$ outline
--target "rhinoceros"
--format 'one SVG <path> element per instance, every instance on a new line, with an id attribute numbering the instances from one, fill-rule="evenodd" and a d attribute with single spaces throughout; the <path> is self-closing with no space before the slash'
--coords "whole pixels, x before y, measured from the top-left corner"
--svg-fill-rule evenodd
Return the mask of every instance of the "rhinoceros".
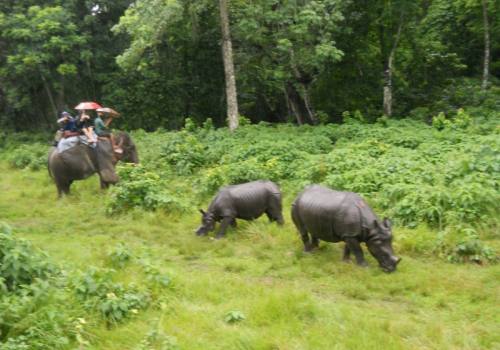
<path id="1" fill-rule="evenodd" d="M 299 194 L 293 203 L 291 213 L 293 221 L 301 236 L 306 252 L 318 247 L 320 240 L 331 242 L 345 241 L 343 260 L 349 262 L 350 252 L 354 254 L 357 264 L 363 266 L 367 266 L 360 243 L 365 242 L 370 252 L 378 262 L 381 268 L 386 272 L 394 272 L 401 259 L 395 256 L 392 247 L 392 240 L 391 223 L 386 217 L 382 222 L 369 206 L 357 193 L 337 191 L 318 185 L 311 185 Z"/>
<path id="2" fill-rule="evenodd" d="M 281 193 L 278 185 L 270 181 L 261 180 L 235 185 L 227 186 L 222 188 L 213 199 L 206 212 L 200 209 L 202 216 L 201 225 L 196 231 L 196 235 L 205 235 L 209 232 L 215 230 L 215 222 L 221 222 L 216 238 L 223 237 L 229 225 L 236 227 L 236 219 L 252 220 L 257 218 L 266 213 L 270 221 L 275 221 L 282 226 L 283 222 Z"/>

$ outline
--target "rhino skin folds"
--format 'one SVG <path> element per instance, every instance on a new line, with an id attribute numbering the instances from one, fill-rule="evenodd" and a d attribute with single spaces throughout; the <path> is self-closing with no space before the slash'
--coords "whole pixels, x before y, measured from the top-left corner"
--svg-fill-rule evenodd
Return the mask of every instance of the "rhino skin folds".
<path id="1" fill-rule="evenodd" d="M 202 216 L 202 223 L 195 233 L 198 235 L 205 235 L 209 232 L 215 230 L 215 222 L 222 222 L 217 234 L 217 238 L 223 237 L 229 225 L 236 226 L 236 219 L 252 220 L 257 218 L 266 213 L 270 221 L 277 221 L 281 226 L 283 223 L 281 193 L 277 184 L 273 182 L 265 180 L 260 180 L 241 184 L 228 186 L 221 188 L 210 204 L 206 212 L 200 209 Z"/>
<path id="2" fill-rule="evenodd" d="M 390 273 L 395 270 L 397 265 L 401 259 L 394 255 L 392 247 L 392 238 L 391 225 L 388 219 L 381 221 L 366 202 L 358 194 L 351 192 L 336 191 L 320 185 L 313 185 L 308 187 L 298 195 L 292 205 L 292 219 L 300 234 L 303 242 L 305 251 L 310 251 L 318 247 L 319 241 L 336 242 L 342 241 L 346 242 L 344 253 L 344 260 L 349 261 L 351 251 L 355 256 L 357 263 L 363 266 L 367 265 L 360 244 L 364 242 L 383 270 Z"/>

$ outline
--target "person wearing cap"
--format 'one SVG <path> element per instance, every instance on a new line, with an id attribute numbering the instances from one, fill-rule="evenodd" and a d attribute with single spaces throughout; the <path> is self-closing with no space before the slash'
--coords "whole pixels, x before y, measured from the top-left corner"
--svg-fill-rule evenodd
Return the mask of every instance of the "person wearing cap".
<path id="1" fill-rule="evenodd" d="M 54 146 L 57 146 L 60 140 L 68 137 L 78 135 L 77 130 L 76 123 L 73 117 L 68 113 L 68 112 L 64 111 L 60 114 L 60 118 L 56 120 L 59 127 L 54 138 Z"/>
<path id="2" fill-rule="evenodd" d="M 78 139 L 79 133 L 77 126 L 76 120 L 67 112 L 63 111 L 60 116 L 57 122 L 60 127 L 56 134 L 54 144 L 57 148 L 59 153 L 63 152 L 65 150 L 73 147 L 76 143 Z"/>
<path id="3" fill-rule="evenodd" d="M 70 132 L 76 132 L 77 130 L 76 122 L 74 118 L 68 112 L 64 111 L 61 113 L 61 117 L 57 120 L 57 122 L 60 126 L 62 131 L 65 132 L 65 131 Z"/>

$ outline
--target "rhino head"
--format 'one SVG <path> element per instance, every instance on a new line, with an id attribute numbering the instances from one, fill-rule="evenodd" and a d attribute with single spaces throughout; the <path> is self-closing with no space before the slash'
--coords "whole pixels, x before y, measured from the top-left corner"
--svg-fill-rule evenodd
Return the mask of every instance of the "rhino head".
<path id="1" fill-rule="evenodd" d="M 201 225 L 196 231 L 196 234 L 200 236 L 205 235 L 209 232 L 214 230 L 215 228 L 215 217 L 213 213 L 202 211 L 204 210 L 200 209 L 200 213 L 202 214 Z"/>
<path id="2" fill-rule="evenodd" d="M 396 270 L 397 265 L 402 259 L 394 255 L 392 244 L 392 237 L 391 222 L 385 217 L 381 224 L 378 220 L 374 220 L 372 229 L 370 229 L 368 242 L 366 242 L 368 249 L 378 262 L 381 268 L 386 272 L 392 272 Z"/>

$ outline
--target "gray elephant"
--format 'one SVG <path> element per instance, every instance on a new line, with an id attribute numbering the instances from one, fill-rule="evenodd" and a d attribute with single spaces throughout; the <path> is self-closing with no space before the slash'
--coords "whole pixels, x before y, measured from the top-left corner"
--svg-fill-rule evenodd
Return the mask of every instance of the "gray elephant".
<path id="1" fill-rule="evenodd" d="M 202 223 L 195 233 L 198 235 L 205 235 L 209 232 L 215 230 L 215 222 L 222 222 L 216 236 L 218 238 L 223 237 L 229 225 L 236 226 L 236 219 L 252 220 L 257 218 L 266 213 L 270 221 L 277 221 L 281 226 L 284 222 L 282 214 L 282 206 L 281 193 L 278 185 L 270 181 L 266 181 L 260 180 L 237 185 L 228 186 L 219 190 L 206 212 L 200 209 L 202 216 Z"/>
<path id="2" fill-rule="evenodd" d="M 48 160 L 48 170 L 56 185 L 59 198 L 64 194 L 69 194 L 71 184 L 76 180 L 83 180 L 97 172 L 100 178 L 101 188 L 107 188 L 109 185 L 117 183 L 119 179 L 115 171 L 115 164 L 119 160 L 113 151 L 110 140 L 104 138 L 99 141 L 94 149 L 82 143 L 78 144 L 74 147 L 59 153 L 55 147 L 50 150 Z M 119 155 L 122 161 L 138 162 L 137 151 L 129 135 L 124 133 L 119 136 L 119 142 L 122 142 L 123 154 Z"/>
<path id="3" fill-rule="evenodd" d="M 293 203 L 291 213 L 293 221 L 301 236 L 306 252 L 318 247 L 320 240 L 331 242 L 345 241 L 344 255 L 343 260 L 348 261 L 352 251 L 358 264 L 363 266 L 367 266 L 360 243 L 364 242 L 383 270 L 387 272 L 393 272 L 401 259 L 395 256 L 392 247 L 392 240 L 391 223 L 386 217 L 382 222 L 365 201 L 357 193 L 336 191 L 319 185 L 311 185 L 299 194 Z"/>
<path id="4" fill-rule="evenodd" d="M 129 163 L 139 164 L 139 160 L 138 153 L 136 146 L 129 134 L 125 132 L 118 132 L 114 134 L 114 138 L 117 145 L 123 150 L 123 154 L 115 154 L 118 161 Z"/>

